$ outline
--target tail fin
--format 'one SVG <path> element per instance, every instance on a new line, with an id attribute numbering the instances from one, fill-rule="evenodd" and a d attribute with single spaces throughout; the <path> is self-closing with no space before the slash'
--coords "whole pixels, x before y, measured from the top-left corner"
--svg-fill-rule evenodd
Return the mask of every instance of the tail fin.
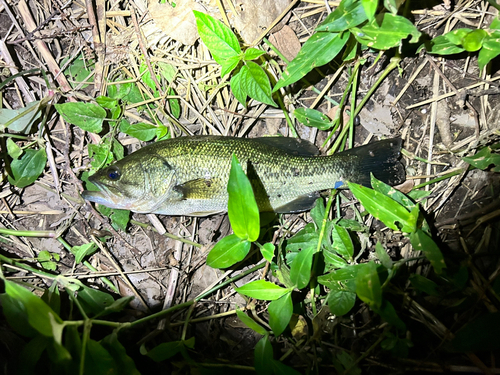
<path id="1" fill-rule="evenodd" d="M 343 178 L 348 181 L 370 187 L 371 183 L 370 172 L 378 179 L 390 185 L 397 185 L 405 181 L 406 175 L 404 168 L 398 159 L 402 145 L 402 139 L 394 138 L 376 142 L 363 146 L 354 148 L 337 154 L 339 156 L 346 156 L 350 157 L 355 156 L 352 159 L 356 160 L 355 166 L 349 171 L 348 175 Z"/>

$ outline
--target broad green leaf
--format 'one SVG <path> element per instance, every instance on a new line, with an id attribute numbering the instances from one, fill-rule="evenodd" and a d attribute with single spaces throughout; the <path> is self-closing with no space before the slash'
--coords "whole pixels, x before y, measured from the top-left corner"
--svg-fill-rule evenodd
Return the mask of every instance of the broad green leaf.
<path id="1" fill-rule="evenodd" d="M 246 326 L 259 334 L 264 335 L 268 334 L 268 333 L 265 328 L 264 328 L 260 325 L 254 320 L 245 313 L 239 309 L 237 309 L 236 312 L 238 317 Z"/>
<path id="2" fill-rule="evenodd" d="M 94 170 L 100 169 L 102 167 L 109 164 L 114 160 L 114 156 L 111 150 L 112 144 L 107 142 L 100 145 L 94 144 L 89 144 L 88 149 L 89 157 L 92 158 L 91 165 Z"/>
<path id="3" fill-rule="evenodd" d="M 234 289 L 239 293 L 256 299 L 265 300 L 275 300 L 280 298 L 284 295 L 290 291 L 290 289 L 283 288 L 273 283 L 268 282 L 264 280 L 257 280 L 244 285 L 241 287 Z"/>
<path id="4" fill-rule="evenodd" d="M 493 313 L 486 313 L 466 324 L 463 328 L 459 330 L 449 344 L 450 349 L 456 352 L 479 352 L 477 351 L 492 352 L 500 350 L 500 340 L 498 339 L 500 336 L 500 312 L 495 312 Z"/>
<path id="5" fill-rule="evenodd" d="M 356 299 L 356 293 L 338 288 L 330 291 L 327 298 L 328 304 L 330 311 L 333 315 L 341 316 L 347 314 L 354 306 Z"/>
<path id="6" fill-rule="evenodd" d="M 156 136 L 158 141 L 168 138 L 169 132 L 168 128 L 167 126 L 159 125 L 156 129 Z"/>
<path id="7" fill-rule="evenodd" d="M 483 69 L 493 58 L 497 57 L 500 53 L 500 31 L 497 30 L 492 33 L 486 37 L 483 41 L 482 47 L 479 52 L 478 59 L 478 64 L 480 69 Z"/>
<path id="8" fill-rule="evenodd" d="M 223 77 L 228 74 L 237 67 L 237 66 L 240 61 L 240 57 L 238 56 L 232 56 L 225 60 L 221 63 L 221 71 L 220 76 Z"/>
<path id="9" fill-rule="evenodd" d="M 415 231 L 416 227 L 416 223 L 418 216 L 418 212 L 412 213 L 395 201 L 381 193 L 371 189 L 364 187 L 360 185 L 348 182 L 348 185 L 353 194 L 370 214 L 384 223 L 388 227 L 394 230 L 399 230 L 410 233 Z"/>
<path id="10" fill-rule="evenodd" d="M 481 29 L 476 29 L 467 34 L 463 39 L 461 43 L 465 50 L 469 52 L 473 52 L 477 51 L 482 48 L 483 40 L 487 37 L 487 33 L 485 30 Z"/>
<path id="11" fill-rule="evenodd" d="M 208 256 L 206 263 L 213 268 L 227 268 L 244 259 L 250 250 L 251 242 L 244 240 L 233 234 L 232 234 L 223 238 L 213 247 Z"/>
<path id="12" fill-rule="evenodd" d="M 269 319 L 269 324 L 275 336 L 281 335 L 288 325 L 292 316 L 293 312 L 293 305 L 291 296 L 291 292 L 286 294 L 280 298 L 276 300 L 271 301 L 268 307 Z"/>
<path id="13" fill-rule="evenodd" d="M 72 61 L 68 67 L 64 71 L 64 73 L 67 77 L 72 88 L 80 87 L 80 89 L 88 88 L 88 84 L 82 84 L 83 82 L 90 83 L 94 83 L 94 76 L 92 73 L 94 70 L 95 62 L 91 59 L 87 59 L 83 51 L 76 59 Z M 64 66 L 67 62 L 70 57 L 63 59 L 60 66 Z"/>
<path id="14" fill-rule="evenodd" d="M 115 230 L 119 229 L 125 232 L 128 224 L 130 220 L 130 216 L 131 212 L 129 210 L 117 209 L 112 209 L 110 214 L 111 222 L 112 225 Z"/>
<path id="15" fill-rule="evenodd" d="M 395 189 L 389 185 L 377 179 L 371 173 L 371 184 L 373 189 L 396 201 L 410 211 L 416 206 L 414 202 L 401 192 Z"/>
<path id="16" fill-rule="evenodd" d="M 100 313 L 107 307 L 114 303 L 114 298 L 109 294 L 96 289 L 91 288 L 84 285 L 78 292 L 77 298 L 84 309 L 88 314 L 90 313 L 95 315 Z"/>
<path id="17" fill-rule="evenodd" d="M 101 133 L 103 122 L 106 117 L 106 111 L 100 106 L 90 103 L 77 102 L 77 103 L 54 104 L 57 111 L 64 119 L 66 121 L 79 127 L 83 130 L 95 133 Z"/>
<path id="18" fill-rule="evenodd" d="M 85 257 L 90 255 L 97 251 L 97 249 L 98 249 L 96 244 L 92 242 L 93 243 L 89 243 L 78 246 L 73 246 L 71 250 L 72 253 L 75 257 L 75 262 L 78 264 L 82 262 Z"/>
<path id="19" fill-rule="evenodd" d="M 105 96 L 100 96 L 96 98 L 97 105 L 98 104 L 104 108 L 111 109 L 116 108 L 118 105 L 118 100 L 114 98 L 112 98 Z"/>
<path id="20" fill-rule="evenodd" d="M 260 232 L 260 219 L 258 207 L 256 202 L 251 183 L 245 174 L 235 155 L 233 153 L 231 164 L 231 169 L 227 189 L 229 197 L 228 202 L 228 215 L 234 234 L 243 240 L 247 240 L 251 242 L 258 240 Z"/>
<path id="21" fill-rule="evenodd" d="M 470 157 L 464 157 L 461 159 L 479 169 L 484 170 L 488 169 L 493 166 L 493 171 L 500 172 L 500 154 L 490 152 L 493 150 L 489 147 L 484 147 L 474 155 Z"/>
<path id="22" fill-rule="evenodd" d="M 338 225 L 334 225 L 332 232 L 333 246 L 334 250 L 345 259 L 351 261 L 354 253 L 354 246 L 351 238 L 348 231 L 344 228 Z"/>
<path id="23" fill-rule="evenodd" d="M 362 44 L 375 49 L 382 50 L 386 50 L 400 45 L 401 41 L 411 35 L 412 37 L 409 43 L 416 43 L 421 35 L 413 23 L 404 17 L 387 13 L 379 15 L 372 21 L 360 29 L 355 27 L 351 31 L 358 41 Z"/>
<path id="24" fill-rule="evenodd" d="M 117 374 L 124 375 L 140 375 L 140 374 L 136 367 L 133 359 L 128 355 L 124 346 L 118 341 L 117 332 L 115 329 L 111 334 L 105 337 L 101 341 L 103 348 L 106 349 L 111 356 L 114 360 L 117 366 Z"/>
<path id="25" fill-rule="evenodd" d="M 377 242 L 375 247 L 377 256 L 383 266 L 388 269 L 392 269 L 393 265 L 393 264 L 392 260 L 383 246 L 382 246 L 380 242 Z"/>
<path id="26" fill-rule="evenodd" d="M 40 175 L 44 170 L 47 160 L 45 149 L 34 150 L 32 149 L 27 149 L 21 158 L 12 161 L 10 166 L 11 168 L 12 176 L 9 175 L 9 181 L 11 184 L 21 188 L 25 187 L 33 183 Z"/>
<path id="27" fill-rule="evenodd" d="M 118 374 L 118 366 L 116 362 L 109 352 L 98 342 L 94 340 L 90 339 L 87 342 L 85 357 L 85 374 L 99 375 Z"/>
<path id="28" fill-rule="evenodd" d="M 316 248 L 310 246 L 301 250 L 297 255 L 293 261 L 291 265 L 290 272 L 290 278 L 292 282 L 296 285 L 298 289 L 304 289 L 308 284 L 311 276 L 311 272 L 313 256 L 316 250 Z"/>
<path id="29" fill-rule="evenodd" d="M 327 274 L 318 277 L 317 280 L 320 284 L 324 285 L 331 289 L 340 289 L 347 290 L 352 292 L 356 292 L 356 280 L 359 270 L 365 266 L 364 264 L 360 264 L 356 265 L 350 265 Z"/>
<path id="30" fill-rule="evenodd" d="M 51 286 L 47 289 L 44 292 L 41 298 L 57 315 L 59 315 L 61 302 L 60 294 L 57 282 L 53 282 Z"/>
<path id="31" fill-rule="evenodd" d="M 294 111 L 294 115 L 298 121 L 305 125 L 309 127 L 314 127 L 320 130 L 326 130 L 330 129 L 333 125 L 332 121 L 325 115 L 323 113 L 313 109 L 307 108 L 299 108 Z"/>
<path id="32" fill-rule="evenodd" d="M 306 226 L 287 241 L 286 250 L 289 252 L 297 252 L 300 250 L 304 250 L 308 248 L 312 248 L 316 251 L 319 239 L 319 235 L 316 230 L 313 223 L 306 224 Z"/>
<path id="33" fill-rule="evenodd" d="M 362 301 L 368 304 L 373 311 L 378 312 L 382 304 L 382 291 L 376 265 L 372 260 L 368 263 L 364 263 L 358 270 L 356 277 L 356 294 Z"/>
<path id="34" fill-rule="evenodd" d="M 376 10 L 378 5 L 378 0 L 361 0 L 361 3 L 367 17 L 370 21 L 374 19 Z"/>
<path id="35" fill-rule="evenodd" d="M 158 62 L 157 64 L 159 68 L 159 72 L 169 83 L 173 83 L 177 74 L 178 70 L 176 67 L 169 63 L 163 62 Z"/>
<path id="36" fill-rule="evenodd" d="M 212 54 L 215 60 L 222 66 L 225 60 L 235 56 L 239 56 L 241 49 L 236 36 L 226 25 L 207 14 L 194 10 L 198 32 L 202 40 Z"/>
<path id="37" fill-rule="evenodd" d="M 122 120 L 120 123 L 120 131 L 136 138 L 142 141 L 149 141 L 153 139 L 156 135 L 157 127 L 153 125 L 144 123 L 139 123 L 131 124 L 126 120 Z"/>
<path id="38" fill-rule="evenodd" d="M 265 54 L 265 52 L 261 50 L 254 48 L 247 48 L 249 49 L 245 50 L 244 57 L 245 60 L 253 60 Z"/>
<path id="39" fill-rule="evenodd" d="M 450 42 L 444 34 L 433 39 L 428 43 L 427 43 L 425 47 L 428 53 L 440 55 L 448 55 L 460 53 L 464 51 L 464 48 L 458 46 L 454 43 Z"/>
<path id="40" fill-rule="evenodd" d="M 285 71 L 273 90 L 275 92 L 281 88 L 296 82 L 302 78 L 308 73 L 316 67 L 322 66 L 328 63 L 336 57 L 349 39 L 349 33 L 344 33 L 316 32 L 304 44 L 296 57 L 288 65 Z"/>
<path id="41" fill-rule="evenodd" d="M 470 33 L 472 30 L 470 29 L 464 28 L 460 28 L 451 31 L 443 35 L 446 37 L 447 40 L 456 45 L 462 45 L 462 42 L 466 35 Z"/>
<path id="42" fill-rule="evenodd" d="M 342 0 L 337 8 L 327 16 L 323 22 L 316 28 L 316 31 L 337 32 L 342 32 L 358 25 L 367 20 L 367 16 L 364 7 L 365 4 L 358 0 Z M 376 8 L 376 1 L 375 6 Z"/>
<path id="43" fill-rule="evenodd" d="M 0 298 L 4 307 L 4 314 L 5 312 L 5 303 L 14 303 L 17 307 L 14 309 L 8 309 L 8 311 L 13 312 L 17 310 L 21 313 L 19 317 L 13 316 L 7 316 L 8 321 L 13 323 L 14 327 L 19 326 L 19 318 L 27 317 L 28 324 L 44 336 L 53 337 L 54 335 L 54 328 L 63 323 L 60 317 L 41 299 L 23 287 L 11 281 L 4 279 L 5 289 L 5 293 L 0 295 Z M 3 298 L 6 296 L 11 298 Z"/>
<path id="44" fill-rule="evenodd" d="M 412 286 L 417 290 L 428 294 L 432 296 L 439 296 L 440 294 L 438 290 L 438 285 L 433 281 L 421 275 L 417 274 L 412 274 L 409 278 L 409 280 Z"/>
<path id="45" fill-rule="evenodd" d="M 261 66 L 251 61 L 247 61 L 245 66 L 241 70 L 242 78 L 241 84 L 249 97 L 266 104 L 277 107 L 277 105 L 272 98 L 271 84 L 270 83 L 269 78 Z"/>
<path id="46" fill-rule="evenodd" d="M 496 30 L 500 29 L 500 18 L 496 17 L 494 17 L 489 27 L 492 30 Z"/>
<path id="47" fill-rule="evenodd" d="M 41 106 L 41 101 L 33 101 L 24 107 L 17 109 L 0 108 L 0 131 L 4 131 L 6 127 L 13 131 L 17 132 L 26 133 L 31 129 L 31 127 L 40 116 L 41 114 L 40 108 Z"/>
<path id="48" fill-rule="evenodd" d="M 415 201 L 421 201 L 419 200 L 424 199 L 427 197 L 432 193 L 431 191 L 419 190 L 412 190 L 407 194 L 408 196 L 409 197 Z"/>
<path id="49" fill-rule="evenodd" d="M 325 208 L 326 210 L 323 199 L 321 197 L 316 200 L 314 207 L 311 209 L 310 214 L 312 219 L 318 230 L 322 227 L 324 216 L 325 218 Z"/>
<path id="50" fill-rule="evenodd" d="M 343 268 L 347 266 L 348 264 L 346 260 L 338 255 L 337 254 L 331 247 L 327 247 L 323 249 L 323 252 L 326 264 L 332 266 L 328 268 Z"/>
<path id="51" fill-rule="evenodd" d="M 22 155 L 23 151 L 11 138 L 7 138 L 6 144 L 7 146 L 7 151 L 10 157 L 14 159 L 17 159 Z"/>
<path id="52" fill-rule="evenodd" d="M 441 274 L 443 268 L 447 268 L 442 254 L 439 248 L 432 238 L 420 229 L 417 229 L 416 231 L 410 234 L 410 241 L 412 245 L 416 251 L 422 251 L 433 267 L 435 272 L 438 274 Z"/>
<path id="53" fill-rule="evenodd" d="M 273 360 L 273 351 L 271 343 L 267 334 L 255 345 L 254 360 L 255 372 L 260 375 L 271 375 L 273 372 L 272 364 Z"/>
<path id="54" fill-rule="evenodd" d="M 121 144 L 117 139 L 113 139 L 112 147 L 112 151 L 114 156 L 116 160 L 120 160 L 123 159 L 124 155 L 124 148 Z"/>
<path id="55" fill-rule="evenodd" d="M 271 262 L 274 256 L 275 246 L 271 243 L 265 243 L 260 250 L 263 257 L 269 262 Z"/>
<path id="56" fill-rule="evenodd" d="M 395 327 L 402 333 L 406 332 L 406 326 L 404 322 L 398 316 L 396 311 L 391 303 L 387 300 L 383 300 L 381 308 L 376 312 L 387 322 Z"/>
<path id="57" fill-rule="evenodd" d="M 243 71 L 247 68 L 243 65 L 242 69 L 231 77 L 230 84 L 231 90 L 236 99 L 246 108 L 247 104 L 246 105 L 246 100 L 248 95 L 242 84 L 242 80 L 244 76 L 244 75 Z"/>

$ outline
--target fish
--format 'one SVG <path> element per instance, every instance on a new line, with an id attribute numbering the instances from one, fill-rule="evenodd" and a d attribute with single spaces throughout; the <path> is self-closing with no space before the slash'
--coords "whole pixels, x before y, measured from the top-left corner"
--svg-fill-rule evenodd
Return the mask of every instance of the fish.
<path id="1" fill-rule="evenodd" d="M 112 208 L 124 209 L 139 213 L 150 213 L 168 215 L 206 216 L 227 211 L 228 199 L 227 185 L 231 167 L 232 154 L 236 156 L 251 183 L 260 212 L 291 213 L 306 211 L 312 208 L 321 190 L 347 188 L 347 181 L 370 187 L 371 173 L 380 180 L 392 186 L 405 182 L 405 169 L 399 160 L 402 140 L 397 138 L 382 140 L 328 156 L 320 156 L 318 148 L 311 143 L 297 138 L 279 137 L 241 138 L 207 135 L 174 138 L 153 143 L 138 150 L 89 177 L 89 181 L 97 187 L 97 191 L 86 190 L 82 193 L 83 199 Z"/>

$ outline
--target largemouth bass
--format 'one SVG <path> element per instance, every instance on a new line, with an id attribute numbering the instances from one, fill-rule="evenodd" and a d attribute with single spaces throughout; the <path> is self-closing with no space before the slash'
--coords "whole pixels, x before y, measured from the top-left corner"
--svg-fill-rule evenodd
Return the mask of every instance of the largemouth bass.
<path id="1" fill-rule="evenodd" d="M 168 215 L 204 216 L 227 211 L 228 196 L 227 187 L 233 152 L 252 183 L 258 206 L 261 211 L 273 211 L 279 213 L 290 213 L 310 210 L 320 191 L 333 188 L 345 188 L 346 180 L 370 187 L 370 172 L 379 179 L 391 185 L 399 184 L 405 180 L 405 171 L 398 159 L 401 147 L 401 139 L 391 139 L 380 141 L 329 156 L 319 156 L 318 150 L 313 144 L 299 139 L 278 137 L 252 138 L 237 138 L 217 136 L 196 136 L 169 139 L 146 146 L 88 178 L 100 191 L 83 191 L 83 197 L 87 200 L 113 208 L 125 209 L 140 213 L 154 213 Z"/>

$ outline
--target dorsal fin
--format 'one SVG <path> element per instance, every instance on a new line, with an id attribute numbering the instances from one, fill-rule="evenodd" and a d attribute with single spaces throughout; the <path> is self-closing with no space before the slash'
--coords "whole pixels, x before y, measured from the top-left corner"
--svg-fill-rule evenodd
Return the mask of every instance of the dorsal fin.
<path id="1" fill-rule="evenodd" d="M 315 156 L 319 155 L 319 149 L 315 145 L 308 141 L 299 138 L 281 137 L 275 136 L 277 137 L 266 137 L 252 138 L 257 142 L 265 144 L 272 147 L 278 148 L 291 154 L 297 156 Z"/>

